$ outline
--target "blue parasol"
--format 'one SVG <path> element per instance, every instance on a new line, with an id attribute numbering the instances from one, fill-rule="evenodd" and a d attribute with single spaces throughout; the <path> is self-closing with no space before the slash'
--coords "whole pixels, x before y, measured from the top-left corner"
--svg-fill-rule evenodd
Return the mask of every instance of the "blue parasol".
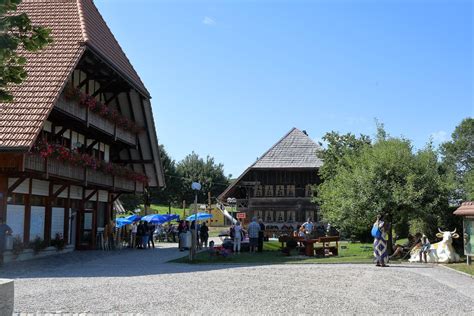
<path id="1" fill-rule="evenodd" d="M 116 218 L 116 227 L 119 228 L 124 227 L 122 226 L 128 225 L 133 223 L 134 222 L 126 218 Z"/>
<path id="2" fill-rule="evenodd" d="M 146 215 L 140 219 L 149 223 L 156 224 L 161 224 L 167 221 L 167 220 L 165 217 L 165 216 L 158 214 L 152 214 L 150 215 Z"/>
<path id="3" fill-rule="evenodd" d="M 191 221 L 192 221 L 196 220 L 196 216 L 197 214 L 197 218 L 198 222 L 200 220 L 205 220 L 213 217 L 214 216 L 212 214 L 204 213 L 199 212 L 201 213 L 194 214 L 186 218 L 186 220 Z"/>
<path id="4" fill-rule="evenodd" d="M 164 221 L 169 222 L 174 220 L 178 220 L 179 222 L 180 216 L 176 214 L 164 214 L 162 215 L 166 220 Z"/>

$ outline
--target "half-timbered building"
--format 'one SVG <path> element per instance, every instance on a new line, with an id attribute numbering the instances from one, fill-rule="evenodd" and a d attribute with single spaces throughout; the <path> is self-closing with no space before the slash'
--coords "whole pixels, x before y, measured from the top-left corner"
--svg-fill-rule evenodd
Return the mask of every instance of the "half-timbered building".
<path id="1" fill-rule="evenodd" d="M 52 32 L 53 43 L 37 53 L 22 52 L 27 59 L 26 69 L 29 77 L 21 84 L 10 87 L 14 97 L 13 103 L 0 103 L 0 216 L 13 230 L 13 235 L 27 243 L 38 237 L 48 242 L 58 236 L 78 249 L 90 249 L 95 247 L 97 234 L 113 217 L 113 204 L 122 193 L 143 193 L 147 187 L 165 186 L 149 93 L 95 6 L 92 0 L 23 0 L 17 11 L 27 13 L 34 24 L 50 28 Z"/>
<path id="2" fill-rule="evenodd" d="M 317 172 L 323 162 L 316 156 L 321 147 L 309 137 L 307 133 L 294 128 L 288 133 L 251 166 L 219 196 L 219 200 L 225 203 L 232 200 L 237 202 L 237 212 L 246 213 L 245 219 L 246 223 L 253 217 L 261 218 L 268 225 L 274 228 L 282 228 L 295 229 L 297 225 L 302 223 L 308 218 L 318 220 L 318 206 L 312 202 L 312 186 L 321 183 Z"/>

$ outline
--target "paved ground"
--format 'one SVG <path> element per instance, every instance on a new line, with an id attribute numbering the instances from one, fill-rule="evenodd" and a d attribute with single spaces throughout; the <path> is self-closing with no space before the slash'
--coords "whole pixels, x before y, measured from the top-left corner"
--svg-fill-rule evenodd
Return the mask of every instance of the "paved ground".
<path id="1" fill-rule="evenodd" d="M 201 265 L 171 264 L 165 262 L 184 255 L 175 249 L 162 246 L 163 248 L 152 250 L 127 250 L 112 252 L 77 252 L 59 257 L 38 260 L 6 266 L 0 273 L 0 277 L 15 278 L 15 312 L 43 312 L 107 313 L 114 312 L 156 314 L 272 314 L 276 313 L 307 314 L 321 313 L 368 314 L 474 314 L 474 279 L 437 266 L 401 265 L 386 268 L 377 268 L 370 265 L 263 265 L 257 266 Z"/>

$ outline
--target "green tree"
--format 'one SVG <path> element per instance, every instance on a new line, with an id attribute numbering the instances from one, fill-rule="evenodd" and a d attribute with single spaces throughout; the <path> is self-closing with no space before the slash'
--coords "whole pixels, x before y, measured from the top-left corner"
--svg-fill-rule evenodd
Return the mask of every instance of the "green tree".
<path id="1" fill-rule="evenodd" d="M 451 173 L 451 180 L 454 188 L 452 198 L 456 200 L 474 200 L 474 118 L 466 118 L 457 126 L 452 134 L 452 140 L 442 144 L 441 149 L 443 157 L 443 161 L 446 167 Z"/>
<path id="2" fill-rule="evenodd" d="M 333 178 L 323 178 L 323 183 L 319 186 L 317 200 L 321 206 L 321 213 L 324 219 L 338 226 L 344 231 L 360 236 L 367 236 L 371 226 L 377 214 L 384 214 L 391 224 L 404 223 L 413 218 L 422 218 L 433 211 L 433 208 L 440 208 L 446 204 L 447 199 L 442 197 L 446 191 L 439 170 L 437 155 L 431 145 L 414 155 L 410 141 L 405 139 L 388 137 L 380 125 L 377 140 L 371 145 L 366 143 L 355 151 L 342 152 L 339 160 L 345 162 L 337 164 Z"/>
<path id="3" fill-rule="evenodd" d="M 157 204 L 167 204 L 171 209 L 171 206 L 179 204 L 180 192 L 182 185 L 182 178 L 178 173 L 176 169 L 176 162 L 170 157 L 165 149 L 164 145 L 160 145 L 160 154 L 161 160 L 163 167 L 165 178 L 166 187 L 162 188 L 153 188 L 150 190 L 151 198 L 151 202 Z"/>
<path id="4" fill-rule="evenodd" d="M 201 183 L 202 187 L 198 194 L 198 199 L 199 203 L 203 203 L 207 202 L 207 195 L 210 191 L 212 197 L 216 197 L 223 192 L 229 183 L 229 179 L 224 174 L 223 164 L 215 164 L 214 158 L 207 156 L 205 160 L 197 154 L 193 152 L 177 164 L 177 172 L 182 178 L 180 200 L 186 200 L 188 205 L 194 202 L 194 193 L 191 188 L 191 184 L 196 181 Z"/>
<path id="5" fill-rule="evenodd" d="M 51 30 L 40 26 L 32 25 L 31 21 L 26 13 L 16 13 L 17 7 L 22 0 L 4 0 L 0 2 L 0 102 L 13 101 L 13 96 L 8 90 L 9 84 L 19 84 L 26 79 L 27 73 L 24 67 L 27 61 L 21 52 L 27 51 L 32 52 L 37 51 L 43 48 L 48 44 L 52 42 L 50 35 Z"/>

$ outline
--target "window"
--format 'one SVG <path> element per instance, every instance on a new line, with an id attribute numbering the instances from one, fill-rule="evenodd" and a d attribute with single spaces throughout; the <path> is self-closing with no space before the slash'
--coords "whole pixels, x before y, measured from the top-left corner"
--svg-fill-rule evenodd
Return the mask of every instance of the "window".
<path id="1" fill-rule="evenodd" d="M 284 197 L 285 195 L 284 185 L 277 185 L 276 188 L 276 196 L 279 197 Z"/>
<path id="2" fill-rule="evenodd" d="M 265 211 L 265 221 L 268 222 L 273 222 L 273 211 Z"/>
<path id="3" fill-rule="evenodd" d="M 255 187 L 255 197 L 262 197 L 263 195 L 263 187 L 262 185 L 258 185 L 256 186 Z"/>
<path id="4" fill-rule="evenodd" d="M 287 185 L 287 196 L 290 197 L 294 197 L 295 195 L 295 185 Z"/>
<path id="5" fill-rule="evenodd" d="M 31 195 L 30 200 L 30 204 L 36 206 L 45 206 L 45 197 L 37 195 Z"/>
<path id="6" fill-rule="evenodd" d="M 306 185 L 305 190 L 305 197 L 312 197 L 313 195 L 312 186 L 313 185 L 310 184 Z"/>
<path id="7" fill-rule="evenodd" d="M 270 197 L 274 196 L 273 195 L 273 186 L 271 185 L 266 185 L 265 188 L 265 196 Z"/>

